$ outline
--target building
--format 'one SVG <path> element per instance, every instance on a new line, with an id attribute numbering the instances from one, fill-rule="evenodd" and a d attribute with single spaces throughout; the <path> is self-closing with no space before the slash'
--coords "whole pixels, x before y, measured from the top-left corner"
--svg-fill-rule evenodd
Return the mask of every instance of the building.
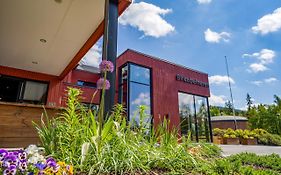
<path id="1" fill-rule="evenodd" d="M 181 135 L 187 134 L 190 132 L 193 140 L 198 141 L 200 140 L 211 141 L 211 129 L 209 113 L 208 97 L 210 96 L 207 74 L 168 62 L 133 50 L 128 49 L 117 58 L 116 78 L 117 77 L 116 89 L 117 89 L 115 96 L 116 102 L 122 103 L 126 107 L 129 121 L 133 119 L 138 123 L 139 122 L 138 109 L 139 105 L 148 105 L 147 114 L 152 117 L 147 118 L 146 122 L 156 125 L 162 122 L 164 117 L 170 120 L 170 126 L 179 129 Z M 58 89 L 53 87 L 47 82 L 41 82 L 12 76 L 8 73 L 0 75 L 0 88 L 2 88 L 0 107 L 1 109 L 1 104 L 11 105 L 11 102 L 16 103 L 17 108 L 21 107 L 26 110 L 30 108 L 38 110 L 37 104 L 44 104 L 51 113 L 58 108 L 65 106 L 66 91 L 67 87 L 72 87 L 79 88 L 84 92 L 82 102 L 86 104 L 93 103 L 98 105 L 99 101 L 99 93 L 92 101 L 91 96 L 96 90 L 96 82 L 100 76 L 98 70 L 92 67 L 86 66 L 79 67 L 68 73 L 64 79 L 58 82 Z M 27 113 L 22 117 L 24 121 L 30 122 L 30 118 L 38 121 L 39 116 L 38 111 L 33 114 L 33 117 L 29 117 Z M 29 132 L 29 136 L 35 137 L 37 133 L 30 134 L 32 127 L 30 123 L 24 128 Z M 49 92 L 52 92 L 52 98 L 57 100 L 57 104 L 52 102 L 48 99 Z M 6 129 L 9 128 L 8 123 L 2 123 L 0 124 L 5 125 Z M 14 87 L 5 90 L 5 86 Z M 23 91 L 19 88 L 24 85 Z M 18 94 L 16 98 L 13 94 Z M 21 137 L 17 135 L 17 140 Z"/>
<path id="2" fill-rule="evenodd" d="M 227 128 L 235 129 L 235 121 L 237 125 L 237 129 L 244 129 L 242 130 L 248 129 L 248 121 L 247 117 L 237 116 L 214 116 L 210 118 L 212 119 L 211 120 L 212 128 L 229 129 Z"/>
<path id="3" fill-rule="evenodd" d="M 5 146 L 11 147 L 16 146 L 25 146 L 29 143 L 34 143 L 38 140 L 31 121 L 40 121 L 40 116 L 43 110 L 38 104 L 46 104 L 46 109 L 49 113 L 53 113 L 57 110 L 56 107 L 63 104 L 63 98 L 58 98 L 58 94 L 64 93 L 63 86 L 68 86 L 68 80 L 65 79 L 67 75 L 70 80 L 76 76 L 78 72 L 73 71 L 81 59 L 102 35 L 104 39 L 103 52 L 111 61 L 115 62 L 117 55 L 117 40 L 118 18 L 130 4 L 132 0 L 78 0 L 74 1 L 70 0 L 30 0 L 26 1 L 10 0 L 4 0 L 0 2 L 0 10 L 1 14 L 0 21 L 0 71 L 2 88 L 12 88 L 1 95 L 0 110 L 0 147 Z M 113 88 L 110 97 L 114 102 L 114 90 Z M 113 104 L 106 104 L 109 106 Z"/>
<path id="4" fill-rule="evenodd" d="M 198 141 L 200 140 L 211 141 L 211 130 L 208 100 L 210 94 L 208 82 L 208 75 L 204 73 L 188 68 L 154 57 L 135 51 L 129 49 L 119 56 L 117 60 L 117 73 L 118 85 L 116 85 L 118 90 L 118 99 L 119 103 L 123 103 L 127 107 L 128 119 L 137 118 L 135 112 L 140 104 L 149 106 L 148 114 L 152 114 L 153 118 L 151 121 L 153 125 L 156 125 L 163 121 L 164 117 L 168 118 L 172 127 L 178 128 L 181 134 L 187 134 L 191 132 L 192 139 Z"/>
<path id="5" fill-rule="evenodd" d="M 168 118 L 171 122 L 171 126 L 179 129 L 180 134 L 187 134 L 191 131 L 192 139 L 197 141 L 202 140 L 211 141 L 211 135 L 208 99 L 210 95 L 207 74 L 184 67 L 141 53 L 131 50 L 124 51 L 115 62 L 116 57 L 118 16 L 129 6 L 131 0 L 79 1 L 60 0 L 46 1 L 31 0 L 27 2 L 12 0 L 0 1 L 1 18 L 0 39 L 0 147 L 17 147 L 39 142 L 32 121 L 40 122 L 40 117 L 43 111 L 42 104 L 50 115 L 57 113 L 65 104 L 65 90 L 69 87 L 78 87 L 84 91 L 83 103 L 88 104 L 92 102 L 98 105 L 99 101 L 99 93 L 92 99 L 92 94 L 96 91 L 95 82 L 100 76 L 94 69 L 87 67 L 77 67 L 78 63 L 86 53 L 104 33 L 104 52 L 116 65 L 116 73 L 108 75 L 110 82 L 116 82 L 116 86 L 111 87 L 107 96 L 110 102 L 104 107 L 108 110 L 113 101 L 123 103 L 127 108 L 128 120 L 134 119 L 138 122 L 138 115 L 135 111 L 139 105 L 148 105 L 147 114 L 152 115 L 145 120 L 151 124 L 156 125 L 162 122 L 164 117 Z"/>

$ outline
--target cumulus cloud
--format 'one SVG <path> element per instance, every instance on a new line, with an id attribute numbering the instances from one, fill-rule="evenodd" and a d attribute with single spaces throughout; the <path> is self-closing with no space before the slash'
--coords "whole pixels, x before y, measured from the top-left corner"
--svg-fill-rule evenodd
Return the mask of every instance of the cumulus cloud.
<path id="1" fill-rule="evenodd" d="M 267 84 L 271 84 L 278 81 L 278 79 L 274 77 L 270 77 L 268 78 L 267 78 L 263 80 L 252 81 L 251 83 L 255 85 L 260 86 L 266 83 Z"/>
<path id="2" fill-rule="evenodd" d="M 251 57 L 256 58 L 263 64 L 268 64 L 273 62 L 274 58 L 276 55 L 274 51 L 269 49 L 263 49 L 259 52 L 256 52 L 252 54 L 243 54 L 243 57 Z"/>
<path id="3" fill-rule="evenodd" d="M 259 52 L 256 52 L 252 54 L 243 54 L 242 57 L 247 58 L 245 57 L 256 58 L 257 60 L 257 62 L 250 64 L 249 69 L 250 72 L 255 72 L 253 73 L 262 72 L 268 70 L 268 67 L 265 65 L 267 65 L 274 62 L 274 59 L 276 55 L 275 51 L 268 49 L 263 49 Z"/>
<path id="4" fill-rule="evenodd" d="M 204 33 L 205 35 L 205 39 L 207 42 L 214 43 L 218 43 L 222 41 L 227 42 L 228 42 L 231 36 L 231 34 L 230 33 L 224 32 L 219 33 L 215 32 L 208 28 Z"/>
<path id="5" fill-rule="evenodd" d="M 138 97 L 139 98 L 137 98 L 131 103 L 134 105 L 143 105 L 150 106 L 150 95 L 147 91 L 147 93 L 140 93 Z"/>
<path id="6" fill-rule="evenodd" d="M 281 7 L 279 8 L 277 8 L 273 13 L 269 14 L 268 14 L 264 16 L 259 19 L 258 18 L 257 25 L 251 28 L 254 33 L 261 33 L 263 35 L 273 32 L 275 32 L 281 29 Z"/>
<path id="7" fill-rule="evenodd" d="M 215 106 L 221 106 L 225 105 L 226 100 L 227 101 L 226 97 L 222 95 L 218 95 L 218 96 L 211 93 L 211 95 L 209 99 L 210 105 Z"/>
<path id="8" fill-rule="evenodd" d="M 92 66 L 94 67 L 98 67 L 101 61 L 102 57 L 102 50 L 101 46 L 98 45 L 100 44 L 95 44 L 85 55 L 82 59 L 79 64 Z"/>
<path id="9" fill-rule="evenodd" d="M 158 38 L 161 37 L 165 36 L 175 30 L 175 27 L 170 24 L 165 20 L 163 18 L 165 15 L 170 13 L 173 11 L 170 9 L 163 9 L 155 5 L 144 2 L 140 2 L 138 3 L 132 3 L 129 8 L 125 11 L 119 19 L 120 24 L 125 25 L 129 25 L 133 27 L 135 27 L 140 31 L 144 32 L 144 36 L 150 36 Z"/>
<path id="10" fill-rule="evenodd" d="M 196 1 L 200 4 L 208 4 L 212 2 L 212 0 L 198 0 Z"/>
<path id="11" fill-rule="evenodd" d="M 250 64 L 249 68 L 251 69 L 248 71 L 256 73 L 258 72 L 262 72 L 268 70 L 268 68 L 262 64 L 260 63 L 252 63 L 254 64 Z"/>
<path id="12" fill-rule="evenodd" d="M 228 82 L 228 76 L 224 75 L 213 75 L 215 76 L 210 76 L 209 78 L 209 82 L 210 84 L 219 85 L 227 84 Z M 233 78 L 229 77 L 229 80 L 231 84 L 235 84 L 235 80 L 234 82 Z"/>

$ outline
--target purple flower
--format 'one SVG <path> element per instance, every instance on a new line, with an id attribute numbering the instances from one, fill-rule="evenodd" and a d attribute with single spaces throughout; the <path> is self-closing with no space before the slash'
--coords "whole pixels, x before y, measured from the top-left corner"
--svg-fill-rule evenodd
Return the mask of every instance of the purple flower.
<path id="1" fill-rule="evenodd" d="M 59 170 L 59 166 L 53 158 L 48 158 L 46 161 L 47 166 L 50 168 L 51 168 L 51 169 L 54 173 L 58 171 Z"/>
<path id="2" fill-rule="evenodd" d="M 3 161 L 6 156 L 8 155 L 8 151 L 4 150 L 5 149 L 0 149 L 0 161 Z"/>
<path id="3" fill-rule="evenodd" d="M 18 158 L 21 162 L 22 161 L 27 159 L 27 153 L 23 150 L 19 150 L 18 153 Z"/>
<path id="4" fill-rule="evenodd" d="M 20 163 L 19 161 L 19 166 L 18 166 L 21 171 L 23 172 L 27 170 L 27 162 L 25 161 L 21 161 Z"/>
<path id="5" fill-rule="evenodd" d="M 47 165 L 42 163 L 38 163 L 34 165 L 40 170 L 38 171 L 43 171 L 47 166 Z"/>
<path id="6" fill-rule="evenodd" d="M 103 89 L 104 84 L 105 82 L 105 88 L 107 91 L 110 87 L 110 83 L 107 79 L 104 83 L 104 78 L 100 78 L 97 82 L 97 88 L 99 89 Z"/>
<path id="7" fill-rule="evenodd" d="M 55 167 L 57 165 L 55 160 L 54 159 L 50 157 L 50 159 L 49 157 L 46 161 L 47 166 L 50 167 Z"/>
<path id="8" fill-rule="evenodd" d="M 6 156 L 5 157 L 3 163 L 4 167 L 9 167 L 13 165 L 17 166 L 19 161 L 17 158 L 17 155 L 16 157 L 15 152 L 11 152 L 13 153 L 10 153 Z"/>
<path id="9" fill-rule="evenodd" d="M 99 67 L 101 72 L 113 72 L 114 70 L 114 66 L 112 62 L 105 60 L 104 60 L 100 63 Z"/>
<path id="10" fill-rule="evenodd" d="M 16 166 L 14 165 L 12 165 L 10 166 L 3 171 L 3 175 L 15 175 L 16 173 Z"/>

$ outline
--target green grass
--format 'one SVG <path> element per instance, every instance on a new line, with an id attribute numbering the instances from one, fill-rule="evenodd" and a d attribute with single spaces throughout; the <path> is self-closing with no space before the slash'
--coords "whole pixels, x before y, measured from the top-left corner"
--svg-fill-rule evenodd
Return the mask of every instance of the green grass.
<path id="1" fill-rule="evenodd" d="M 150 129 L 143 121 L 147 117 L 145 114 L 145 106 L 140 106 L 139 112 L 141 125 L 137 126 L 133 123 L 127 123 L 125 112 L 122 105 L 116 105 L 111 115 L 106 118 L 101 126 L 98 120 L 98 111 L 91 111 L 83 107 L 79 102 L 80 91 L 76 89 L 69 89 L 68 106 L 62 114 L 56 118 L 44 118 L 40 124 L 34 124 L 37 130 L 47 155 L 63 161 L 74 166 L 76 173 L 95 174 L 182 174 L 238 175 L 280 174 L 281 159 L 278 155 L 264 156 L 259 156 L 252 154 L 241 154 L 224 158 L 220 157 L 221 150 L 215 145 L 208 143 L 195 143 L 191 142 L 189 136 L 179 138 L 177 130 L 172 130 L 168 129 L 169 121 L 164 119 L 158 127 Z"/>

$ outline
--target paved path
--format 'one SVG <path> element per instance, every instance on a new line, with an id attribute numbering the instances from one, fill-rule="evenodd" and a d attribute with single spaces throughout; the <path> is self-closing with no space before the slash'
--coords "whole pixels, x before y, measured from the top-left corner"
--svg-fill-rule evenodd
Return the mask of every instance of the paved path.
<path id="1" fill-rule="evenodd" d="M 259 155 L 267 155 L 275 153 L 280 155 L 281 157 L 281 146 L 266 146 L 248 145 L 219 145 L 222 149 L 223 152 L 222 153 L 223 156 L 228 156 L 234 154 L 240 153 L 242 152 L 246 152 L 255 153 Z"/>

